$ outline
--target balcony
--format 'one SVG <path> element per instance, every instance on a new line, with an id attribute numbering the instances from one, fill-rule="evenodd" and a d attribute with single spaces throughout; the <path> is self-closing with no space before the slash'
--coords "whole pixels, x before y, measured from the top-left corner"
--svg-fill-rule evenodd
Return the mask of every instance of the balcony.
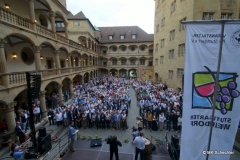
<path id="1" fill-rule="evenodd" d="M 83 67 L 74 67 L 70 68 L 52 69 L 41 70 L 38 72 L 40 72 L 42 79 L 42 81 L 44 81 L 55 78 L 58 78 L 62 76 L 68 75 L 72 73 L 76 73 L 77 74 L 80 72 L 86 72 L 91 70 L 97 68 L 96 66 L 87 66 Z M 0 74 L 0 86 L 5 86 L 4 85 L 3 80 L 5 77 L 6 79 L 7 80 L 9 85 L 8 88 L 17 87 L 17 86 L 26 85 L 26 72 L 37 72 L 34 70 L 32 71 L 12 72 L 10 73 Z M 1 87 L 0 88 L 1 91 Z"/>
<path id="2" fill-rule="evenodd" d="M 34 32 L 40 36 L 46 37 L 48 39 L 57 40 L 71 46 L 75 48 L 81 49 L 83 51 L 87 51 L 91 53 L 95 54 L 97 53 L 92 50 L 90 50 L 86 48 L 78 43 L 68 39 L 65 37 L 56 33 L 49 29 L 34 22 L 31 22 L 29 19 L 25 18 L 22 17 L 14 13 L 9 10 L 2 7 L 0 7 L 0 21 L 9 26 L 23 30 L 33 33 Z"/>

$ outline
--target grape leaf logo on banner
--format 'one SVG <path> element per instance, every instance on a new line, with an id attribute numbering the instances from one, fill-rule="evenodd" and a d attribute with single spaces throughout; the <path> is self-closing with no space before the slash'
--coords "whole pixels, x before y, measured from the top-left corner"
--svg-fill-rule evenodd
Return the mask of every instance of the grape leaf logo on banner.
<path id="1" fill-rule="evenodd" d="M 203 66 L 205 67 L 207 71 L 205 72 L 197 72 L 193 73 L 193 77 L 192 104 L 192 109 L 196 108 L 211 109 L 212 107 L 214 91 L 215 86 L 216 72 L 212 72 L 207 66 Z M 222 114 L 226 114 L 227 112 L 232 110 L 233 103 L 235 98 L 239 97 L 240 93 L 237 89 L 236 90 L 237 86 L 236 80 L 238 76 L 237 73 L 230 73 L 220 72 L 219 75 L 219 80 L 217 88 L 217 93 L 216 102 L 215 106 L 218 111 L 219 109 Z"/>
<path id="2" fill-rule="evenodd" d="M 234 32 L 233 33 L 231 36 L 231 44 L 236 47 L 240 47 L 240 29 Z"/>

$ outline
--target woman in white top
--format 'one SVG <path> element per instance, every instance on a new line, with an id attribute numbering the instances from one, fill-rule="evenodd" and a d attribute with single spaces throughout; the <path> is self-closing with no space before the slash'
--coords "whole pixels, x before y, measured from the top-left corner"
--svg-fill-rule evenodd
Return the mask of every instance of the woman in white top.
<path id="1" fill-rule="evenodd" d="M 159 122 L 158 124 L 159 126 L 159 130 L 162 131 L 163 130 L 164 120 L 165 122 L 165 117 L 162 111 L 159 115 L 159 120 L 158 118 Z"/>

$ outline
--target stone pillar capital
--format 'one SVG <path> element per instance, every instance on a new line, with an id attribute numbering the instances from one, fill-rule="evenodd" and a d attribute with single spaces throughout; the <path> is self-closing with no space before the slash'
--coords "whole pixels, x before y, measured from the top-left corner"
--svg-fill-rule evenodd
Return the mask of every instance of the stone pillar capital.
<path id="1" fill-rule="evenodd" d="M 11 102 L 11 103 L 4 105 L 3 108 L 5 112 L 9 112 L 14 111 L 14 108 L 17 103 L 18 102 Z"/>
<path id="2" fill-rule="evenodd" d="M 43 47 L 37 46 L 33 46 L 32 48 L 34 52 L 40 52 L 42 48 Z"/>
<path id="3" fill-rule="evenodd" d="M 4 39 L 1 39 L 0 37 L 0 48 L 4 48 L 4 44 L 8 42 Z"/>
<path id="4" fill-rule="evenodd" d="M 50 12 L 50 17 L 55 17 L 56 16 L 55 12 L 51 11 Z"/>
<path id="5" fill-rule="evenodd" d="M 65 27 L 68 27 L 68 22 L 64 22 Z"/>
<path id="6" fill-rule="evenodd" d="M 64 84 L 59 84 L 58 87 L 58 89 L 62 89 L 63 85 Z"/>
<path id="7" fill-rule="evenodd" d="M 53 50 L 53 52 L 55 55 L 59 55 L 60 51 L 58 50 Z"/>
<path id="8" fill-rule="evenodd" d="M 40 91 L 39 94 L 40 97 L 45 97 L 46 91 L 44 90 L 45 91 Z"/>

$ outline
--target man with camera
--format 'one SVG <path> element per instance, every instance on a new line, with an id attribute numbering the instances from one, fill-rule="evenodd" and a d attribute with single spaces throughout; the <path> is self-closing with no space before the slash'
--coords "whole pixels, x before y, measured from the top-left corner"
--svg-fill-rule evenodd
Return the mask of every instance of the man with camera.
<path id="1" fill-rule="evenodd" d="M 112 136 L 108 137 L 107 145 L 108 143 L 110 146 L 110 160 L 114 159 L 113 158 L 113 153 L 115 153 L 116 160 L 119 160 L 118 151 L 118 146 L 122 147 L 120 146 L 122 146 L 121 142 L 117 140 L 117 136 L 115 134 L 112 138 Z"/>

